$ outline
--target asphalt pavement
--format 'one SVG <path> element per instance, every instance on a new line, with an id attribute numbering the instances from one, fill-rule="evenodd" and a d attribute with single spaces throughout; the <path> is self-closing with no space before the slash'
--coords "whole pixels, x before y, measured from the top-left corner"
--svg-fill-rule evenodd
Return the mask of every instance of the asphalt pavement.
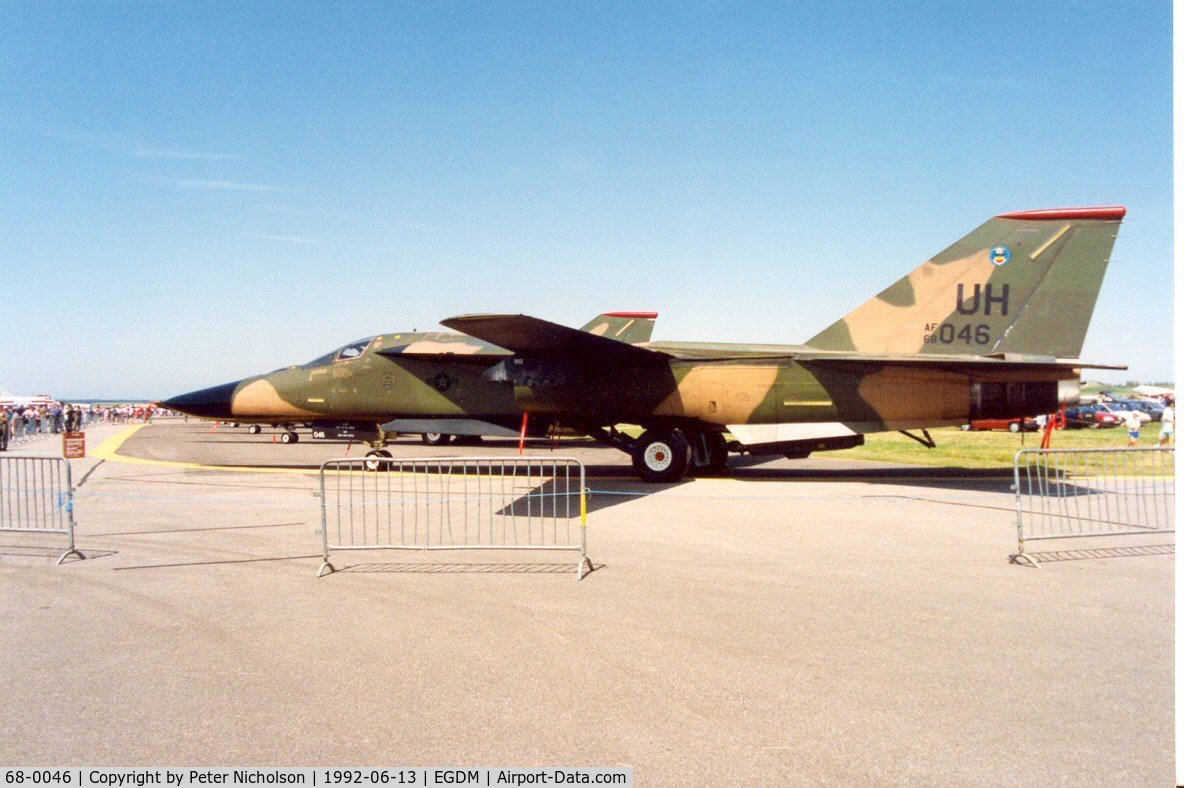
<path id="1" fill-rule="evenodd" d="M 316 465 L 347 447 L 304 442 L 290 446 L 207 424 L 164 422 L 128 434 L 123 426 L 90 430 L 91 458 L 75 461 L 77 540 L 87 559 L 55 567 L 61 537 L 0 534 L 0 698 L 0 762 L 6 765 L 630 765 L 639 784 L 887 782 L 893 784 L 1170 784 L 1173 774 L 1173 546 L 1163 536 L 1073 553 L 1036 569 L 1009 564 L 1015 545 L 1014 499 L 1004 479 L 830 461 L 758 463 L 725 477 L 658 487 L 635 482 L 621 453 L 584 443 L 559 447 L 592 467 L 588 550 L 596 570 L 579 583 L 566 558 L 501 554 L 367 554 L 321 580 Z M 408 437 L 391 448 L 404 456 L 516 452 L 513 443 L 429 450 Z M 55 451 L 52 437 L 25 450 Z"/>

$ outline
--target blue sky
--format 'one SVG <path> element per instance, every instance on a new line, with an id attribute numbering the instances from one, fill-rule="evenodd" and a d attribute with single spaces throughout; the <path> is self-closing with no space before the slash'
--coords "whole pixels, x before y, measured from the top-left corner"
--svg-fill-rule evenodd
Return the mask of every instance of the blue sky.
<path id="1" fill-rule="evenodd" d="M 800 343 L 996 213 L 1049 207 L 1124 204 L 1128 210 L 1082 356 L 1132 367 L 1110 379 L 1172 380 L 1171 5 L 1083 3 L 492 4 L 0 3 L 0 9 L 0 265 L 11 294 L 0 311 L 0 384 L 17 393 L 47 392 L 60 397 L 163 397 L 313 358 L 352 339 L 386 331 L 433 328 L 441 318 L 468 312 L 524 312 L 575 326 L 605 310 L 659 309 L 655 339 Z"/>

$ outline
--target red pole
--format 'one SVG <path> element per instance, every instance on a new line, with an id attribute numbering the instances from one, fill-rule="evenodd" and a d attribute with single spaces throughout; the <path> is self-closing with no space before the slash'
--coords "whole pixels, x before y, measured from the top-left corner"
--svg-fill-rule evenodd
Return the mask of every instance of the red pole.
<path id="1" fill-rule="evenodd" d="M 520 433 L 520 439 L 518 448 L 518 452 L 520 456 L 524 453 L 524 446 L 528 425 L 528 413 L 524 411 Z"/>

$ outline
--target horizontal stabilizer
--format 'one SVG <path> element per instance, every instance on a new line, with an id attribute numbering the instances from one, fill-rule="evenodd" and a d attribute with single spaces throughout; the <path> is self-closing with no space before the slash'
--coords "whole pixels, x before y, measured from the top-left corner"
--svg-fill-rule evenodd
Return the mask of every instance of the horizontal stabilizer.
<path id="1" fill-rule="evenodd" d="M 1016 354 L 999 354 L 999 356 L 931 355 L 904 356 L 865 354 L 803 354 L 796 357 L 797 362 L 807 366 L 812 365 L 863 370 L 885 367 L 927 369 L 970 374 L 986 371 L 1013 372 L 1024 371 L 1045 371 L 1069 369 L 1084 369 L 1123 370 L 1128 368 L 1123 365 L 1106 365 L 1082 362 L 1075 359 L 1058 359 L 1053 357 L 1023 356 Z"/>
<path id="2" fill-rule="evenodd" d="M 664 361 L 669 358 L 666 354 L 643 348 L 525 315 L 464 315 L 440 321 L 443 325 L 524 356 L 593 361 L 610 364 L 633 365 L 646 365 Z"/>

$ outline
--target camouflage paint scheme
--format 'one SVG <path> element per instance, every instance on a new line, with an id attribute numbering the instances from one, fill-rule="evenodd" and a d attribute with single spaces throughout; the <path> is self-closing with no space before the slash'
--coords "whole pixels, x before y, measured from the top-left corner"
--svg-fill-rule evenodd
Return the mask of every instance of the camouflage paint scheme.
<path id="1" fill-rule="evenodd" d="M 838 423 L 857 433 L 963 423 L 975 414 L 974 384 L 1071 382 L 1078 379 L 1080 350 L 1124 208 L 1058 210 L 1004 215 L 992 219 L 803 345 L 741 345 L 649 342 L 641 346 L 667 356 L 658 369 L 620 364 L 607 370 L 594 364 L 582 373 L 591 383 L 582 406 L 643 425 L 659 420 L 690 421 L 705 429 L 757 424 Z M 549 394 L 543 384 L 520 387 L 515 396 L 527 411 L 562 415 L 571 394 Z M 485 324 L 521 319 L 513 316 L 469 316 L 444 321 L 447 326 L 496 342 L 500 335 Z M 1006 260 L 996 263 L 992 251 L 1006 249 Z M 627 397 L 619 392 L 624 379 L 630 380 Z"/>
<path id="2" fill-rule="evenodd" d="M 375 424 L 396 418 L 471 419 L 512 427 L 528 412 L 535 433 L 560 425 L 596 436 L 637 456 L 646 446 L 615 433 L 615 424 L 639 424 L 660 437 L 678 430 L 696 451 L 692 465 L 718 464 L 721 432 L 735 435 L 731 449 L 801 456 L 813 451 L 857 445 L 864 433 L 962 424 L 973 418 L 1035 416 L 1076 400 L 1082 343 L 1125 208 L 1115 207 L 1034 211 L 996 216 L 802 345 L 648 342 L 653 320 L 644 313 L 610 313 L 577 330 L 522 315 L 466 315 L 441 322 L 463 334 L 392 334 L 373 338 L 355 359 L 335 357 L 234 383 L 227 416 L 244 421 L 337 419 Z"/>
<path id="3" fill-rule="evenodd" d="M 510 355 L 509 351 L 466 335 L 448 332 L 403 332 L 380 335 L 351 343 L 310 362 L 176 397 L 161 404 L 195 416 L 248 423 L 275 424 L 357 424 L 372 428 L 396 417 L 427 419 L 468 418 L 482 420 L 517 430 L 523 411 L 515 403 L 512 390 L 483 381 L 481 376 L 491 365 Z M 651 312 L 603 313 L 580 330 L 622 342 L 643 342 L 651 337 L 656 314 Z"/>

